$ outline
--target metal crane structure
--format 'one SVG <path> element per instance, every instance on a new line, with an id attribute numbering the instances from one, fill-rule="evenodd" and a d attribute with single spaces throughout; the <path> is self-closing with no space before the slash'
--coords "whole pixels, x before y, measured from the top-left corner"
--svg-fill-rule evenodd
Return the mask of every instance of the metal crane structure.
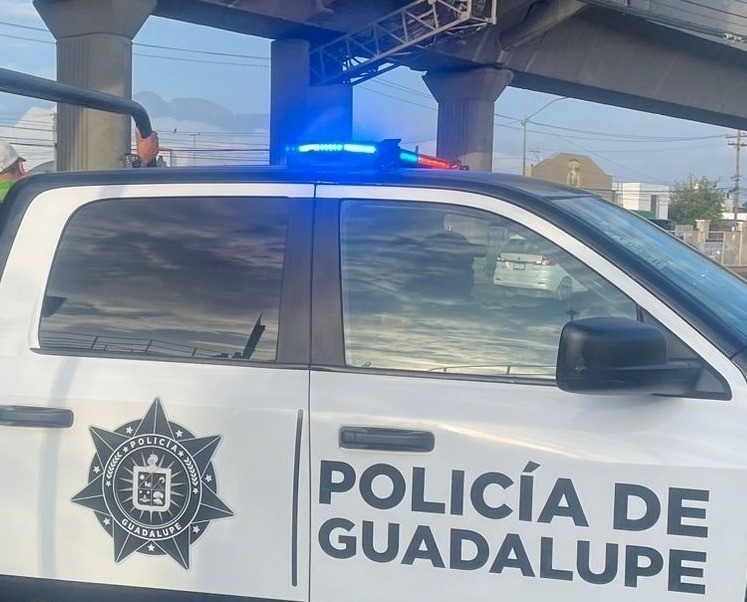
<path id="1" fill-rule="evenodd" d="M 416 0 L 410 4 L 385 16 L 357 31 L 341 36 L 330 42 L 314 48 L 310 51 L 310 65 L 313 85 L 345 82 L 354 84 L 359 83 L 402 64 L 407 56 L 435 45 L 445 37 L 468 36 L 497 23 L 497 0 Z"/>

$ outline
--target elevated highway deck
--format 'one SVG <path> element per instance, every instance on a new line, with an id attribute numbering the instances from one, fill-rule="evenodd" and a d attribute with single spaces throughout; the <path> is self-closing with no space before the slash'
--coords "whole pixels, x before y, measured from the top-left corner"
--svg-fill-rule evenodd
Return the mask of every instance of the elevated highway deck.
<path id="1" fill-rule="evenodd" d="M 439 105 L 438 152 L 451 159 L 458 159 L 476 169 L 491 169 L 493 145 L 492 124 L 495 101 L 507 85 L 740 129 L 747 129 L 747 3 L 741 0 L 516 0 L 276 0 L 68 0 L 34 0 L 34 4 L 58 41 L 58 80 L 128 96 L 131 90 L 131 41 L 149 14 L 274 39 L 271 102 L 271 160 L 282 161 L 282 148 L 300 133 L 313 133 L 312 125 L 325 122 L 344 134 L 352 129 L 352 85 L 401 64 L 425 74 L 425 81 Z M 86 116 L 76 108 L 60 112 L 60 153 L 62 169 L 113 167 L 129 142 L 129 125 L 116 116 Z"/>

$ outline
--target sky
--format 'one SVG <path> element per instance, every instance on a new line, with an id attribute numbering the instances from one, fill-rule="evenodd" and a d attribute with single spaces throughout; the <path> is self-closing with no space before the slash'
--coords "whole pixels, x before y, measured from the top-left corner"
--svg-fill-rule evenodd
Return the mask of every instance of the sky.
<path id="1" fill-rule="evenodd" d="M 617 182 L 640 182 L 666 185 L 685 180 L 689 174 L 718 179 L 722 188 L 730 188 L 735 166 L 735 152 L 726 139 L 736 132 L 724 128 L 571 99 L 556 100 L 552 95 L 508 88 L 495 104 L 494 170 L 521 173 L 522 146 L 521 119 L 539 111 L 527 125 L 527 160 L 533 164 L 558 152 L 586 154 Z M 133 65 L 133 94 L 153 93 L 167 102 L 182 99 L 204 99 L 233 114 L 269 114 L 270 41 L 151 16 L 135 38 Z M 368 139 L 401 138 L 405 146 L 435 153 L 437 106 L 421 79 L 422 74 L 400 67 L 354 88 L 355 135 Z M 0 0 L 0 38 L 5 58 L 1 66 L 49 78 L 55 78 L 55 43 L 33 7 L 32 0 Z M 34 102 L 0 93 L 0 126 L 16 122 Z M 166 143 L 199 146 L 217 143 L 214 134 L 211 140 L 195 131 L 173 135 Z M 239 125 L 226 127 L 231 145 L 247 134 L 247 143 L 258 143 L 261 128 L 246 133 Z"/>

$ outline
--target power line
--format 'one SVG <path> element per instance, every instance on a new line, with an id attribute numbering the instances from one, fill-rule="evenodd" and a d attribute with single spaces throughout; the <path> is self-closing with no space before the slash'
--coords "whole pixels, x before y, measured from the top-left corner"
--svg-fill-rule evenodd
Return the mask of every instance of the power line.
<path id="1" fill-rule="evenodd" d="M 51 144 L 47 141 L 34 142 L 30 142 L 26 141 L 28 139 L 19 139 L 15 137 L 11 136 L 4 136 L 0 135 L 0 140 L 5 140 L 10 141 L 13 145 L 22 146 L 38 147 L 49 148 L 54 148 L 54 144 Z"/>
<path id="2" fill-rule="evenodd" d="M 45 28 L 26 25 L 15 23 L 4 21 L 0 21 L 0 25 L 22 29 L 36 31 L 41 31 L 49 34 L 49 30 Z"/>
<path id="3" fill-rule="evenodd" d="M 265 64 L 259 64 L 243 63 L 224 61 L 216 61 L 203 59 L 163 56 L 137 52 L 133 52 L 134 56 L 158 59 L 194 63 L 198 63 L 244 67 L 269 69 L 269 65 Z"/>
<path id="4" fill-rule="evenodd" d="M 606 139 L 613 141 L 619 141 L 629 140 L 633 142 L 645 141 L 652 142 L 674 142 L 693 141 L 713 139 L 723 139 L 724 135 L 719 135 L 692 137 L 679 136 L 675 137 L 665 137 L 637 136 L 621 134 L 614 134 Z M 603 154 L 607 152 L 617 153 L 634 152 L 660 152 L 656 148 L 649 151 L 635 150 L 588 151 L 579 145 L 575 145 L 584 151 L 625 169 L 645 176 L 650 179 L 658 180 L 634 169 L 604 158 Z M 434 111 L 437 111 L 437 107 L 419 103 L 377 90 L 371 89 L 368 84 L 360 86 L 369 92 L 397 100 L 404 103 Z M 394 88 L 412 91 L 421 97 L 426 95 L 403 85 L 388 82 L 377 82 Z M 585 130 L 578 130 L 534 122 L 535 125 L 567 131 L 575 131 L 604 134 L 600 132 L 592 132 Z M 567 136 L 571 138 L 601 141 L 600 137 L 593 138 L 574 136 Z M 554 133 L 538 132 L 545 135 L 553 135 L 569 142 L 567 138 Z M 502 127 L 506 129 L 519 130 L 520 128 L 499 124 L 495 127 Z M 519 121 L 518 119 L 496 114 L 501 117 Z"/>
<path id="5" fill-rule="evenodd" d="M 201 54 L 234 58 L 244 58 L 254 60 L 260 60 L 271 61 L 270 57 L 259 55 L 249 55 L 203 50 L 192 49 L 177 47 L 140 43 L 133 43 L 134 46 L 147 48 L 160 49 L 190 53 Z"/>
<path id="6" fill-rule="evenodd" d="M 531 123 L 550 128 L 572 132 L 584 133 L 597 136 L 597 138 L 582 138 L 590 140 L 596 140 L 606 139 L 615 141 L 622 140 L 654 142 L 677 142 L 716 139 L 723 139 L 725 135 L 693 136 L 651 136 L 593 131 L 574 128 L 569 128 L 538 122 Z M 373 79 L 372 83 L 394 88 L 422 97 L 432 99 L 432 96 L 401 84 Z M 385 95 L 392 98 L 437 111 L 437 107 L 418 104 L 395 96 Z M 518 123 L 522 119 L 494 112 L 494 116 Z M 504 127 L 510 129 L 517 129 L 504 124 L 496 124 L 496 127 Z M 384 93 L 366 88 L 370 91 L 384 95 Z"/>
<path id="7" fill-rule="evenodd" d="M 650 144 L 676 144 L 680 145 L 684 142 L 698 142 L 704 139 L 695 137 L 678 140 L 634 139 L 628 139 L 612 137 L 606 138 L 590 136 L 581 136 L 565 133 L 566 132 L 575 130 L 568 128 L 560 128 L 549 126 L 540 126 L 550 130 L 561 129 L 566 137 L 577 140 L 588 141 L 596 143 L 602 143 L 635 144 L 643 143 Z M 530 128 L 530 131 L 541 135 L 550 133 L 548 131 Z M 704 138 L 707 139 L 718 139 L 723 141 L 725 135 L 712 138 Z M 511 129 L 519 129 L 509 126 L 502 126 Z M 670 152 L 677 149 L 666 149 Z M 663 147 L 658 150 L 663 150 Z"/>
<path id="8" fill-rule="evenodd" d="M 0 125 L 0 128 L 11 128 L 21 130 L 40 132 L 49 132 L 49 133 L 53 132 L 53 128 L 47 128 L 29 127 L 14 125 Z"/>
<path id="9" fill-rule="evenodd" d="M 133 46 L 138 47 L 166 50 L 223 57 L 232 58 L 241 58 L 253 60 L 257 60 L 270 61 L 270 57 L 259 55 L 249 55 L 243 54 L 178 47 L 137 42 L 133 42 Z M 0 25 L 34 31 L 44 32 L 51 35 L 47 29 L 39 27 L 35 27 L 4 21 L 0 21 Z M 42 40 L 35 38 L 27 38 L 15 36 L 18 39 L 29 41 L 34 41 L 49 44 L 54 44 L 54 41 Z M 15 37 L 11 34 L 1 34 L 6 37 Z"/>
<path id="10" fill-rule="evenodd" d="M 643 176 L 650 181 L 655 183 L 659 182 L 658 178 L 651 176 L 633 168 L 631 168 L 620 163 L 607 158 L 595 152 L 591 152 L 584 147 L 558 134 L 548 132 L 545 134 L 557 137 L 578 148 L 588 154 L 596 157 L 618 167 L 620 167 L 632 173 L 636 173 Z"/>
<path id="11" fill-rule="evenodd" d="M 637 148 L 635 149 L 597 149 L 587 151 L 602 154 L 620 154 L 661 153 L 663 149 L 659 148 L 641 149 Z M 691 146 L 675 149 L 678 151 L 707 149 L 722 148 L 722 144 L 715 145 L 705 145 Z"/>
<path id="12" fill-rule="evenodd" d="M 198 148 L 194 149 L 190 148 L 170 148 L 169 150 L 176 152 L 186 152 L 190 153 L 195 152 L 202 153 L 213 152 L 217 153 L 224 152 L 240 152 L 244 153 L 265 152 L 269 152 L 269 147 L 258 148 L 254 149 L 246 148 L 219 148 Z"/>
<path id="13" fill-rule="evenodd" d="M 138 52 L 133 52 L 134 56 L 185 62 L 235 66 L 240 67 L 262 68 L 269 69 L 269 64 L 244 63 L 227 61 L 215 61 L 203 59 L 165 56 Z M 25 41 L 35 42 L 50 45 L 55 45 L 54 41 L 36 39 L 23 36 L 18 36 L 6 33 L 0 33 L 0 37 Z M 190 50 L 184 49 L 179 49 L 187 52 Z M 204 52 L 207 54 L 216 54 L 214 53 Z M 255 57 L 259 59 L 264 57 Z M 198 51 L 201 53 L 204 51 Z"/>
<path id="14" fill-rule="evenodd" d="M 433 101 L 433 96 L 429 94 L 405 85 L 387 81 L 381 78 L 377 79 L 368 80 L 370 84 L 380 85 L 392 88 L 403 91 L 409 94 Z"/>
<path id="15" fill-rule="evenodd" d="M 368 92 L 395 99 L 405 103 L 409 104 L 433 111 L 437 111 L 437 107 L 431 106 L 426 105 L 412 101 L 376 90 L 372 89 L 366 84 L 361 84 L 360 88 L 364 89 Z"/>
<path id="16" fill-rule="evenodd" d="M 672 142 L 676 142 L 714 139 L 725 139 L 725 134 L 692 137 L 678 136 L 652 136 L 604 132 L 600 132 L 575 128 L 571 128 L 548 124 L 540 122 L 532 121 L 531 123 L 538 126 L 571 132 L 595 135 L 599 138 L 621 139 L 627 139 L 633 141 L 645 141 L 649 142 L 653 141 Z"/>
<path id="17" fill-rule="evenodd" d="M 211 132 L 207 132 L 203 131 L 201 132 L 181 130 L 177 130 L 175 131 L 167 131 L 166 134 L 170 136 L 190 136 L 197 135 L 201 137 L 206 137 L 219 136 L 223 137 L 227 136 L 240 137 L 268 137 L 270 132 L 241 132 L 233 131 Z"/>
<path id="18" fill-rule="evenodd" d="M 5 33 L 0 33 L 0 36 L 11 39 L 36 42 L 48 45 L 55 45 L 54 41 L 47 40 L 43 40 L 21 36 Z"/>

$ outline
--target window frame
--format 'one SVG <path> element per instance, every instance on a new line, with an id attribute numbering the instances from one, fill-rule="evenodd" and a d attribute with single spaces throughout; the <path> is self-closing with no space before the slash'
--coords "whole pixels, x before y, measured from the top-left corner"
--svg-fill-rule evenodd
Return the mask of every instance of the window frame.
<path id="1" fill-rule="evenodd" d="M 325 202 L 327 214 L 324 221 L 315 220 L 314 237 L 315 256 L 314 260 L 312 314 L 312 370 L 332 370 L 338 372 L 405 377 L 507 383 L 557 387 L 554 379 L 537 379 L 518 376 L 457 374 L 386 368 L 363 368 L 346 365 L 345 360 L 342 296 L 340 232 L 341 202 L 346 201 L 382 201 L 419 202 L 450 205 L 485 211 L 523 225 L 561 248 L 615 287 L 667 328 L 705 361 L 727 390 L 725 395 L 707 397 L 707 399 L 733 399 L 728 383 L 738 382 L 741 376 L 737 368 L 709 341 L 649 290 L 645 288 L 608 259 L 586 244 L 542 217 L 512 202 L 506 192 L 493 196 L 474 192 L 451 189 L 399 186 L 331 185 L 317 185 L 316 197 L 318 205 Z M 335 241 L 335 245 L 327 244 L 320 251 L 316 241 L 323 239 Z M 317 348 L 318 338 L 324 338 L 328 343 Z M 313 311 L 319 307 L 325 307 L 324 311 Z"/>
<path id="2" fill-rule="evenodd" d="M 70 192 L 78 194 L 78 202 L 72 203 L 68 212 L 57 226 L 51 257 L 44 265 L 44 276 L 40 286 L 40 296 L 34 311 L 29 334 L 29 349 L 37 355 L 101 358 L 124 360 L 272 368 L 302 367 L 308 368 L 310 360 L 310 312 L 309 305 L 311 282 L 311 238 L 313 202 L 313 185 L 264 183 L 220 184 L 187 184 L 86 187 L 54 190 L 42 195 L 44 201 L 61 202 L 52 198 L 62 193 L 67 197 Z M 76 214 L 86 207 L 99 202 L 131 199 L 135 202 L 155 202 L 168 199 L 212 199 L 216 198 L 240 198 L 250 202 L 254 199 L 281 199 L 289 201 L 291 209 L 287 226 L 278 318 L 278 334 L 275 357 L 273 361 L 245 360 L 238 361 L 231 358 L 197 358 L 173 356 L 152 356 L 80 349 L 57 349 L 41 348 L 40 331 L 42 323 L 41 308 L 65 231 Z"/>

